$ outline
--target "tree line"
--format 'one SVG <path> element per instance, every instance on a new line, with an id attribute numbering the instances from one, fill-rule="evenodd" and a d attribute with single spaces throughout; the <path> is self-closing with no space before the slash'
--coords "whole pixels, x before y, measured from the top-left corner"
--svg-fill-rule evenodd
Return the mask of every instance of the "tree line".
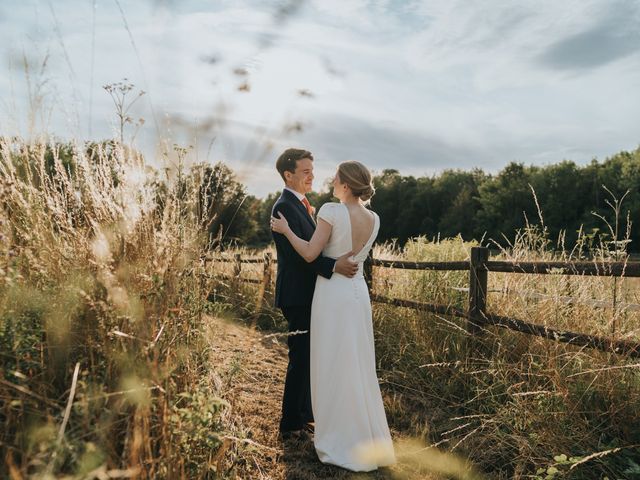
<path id="1" fill-rule="evenodd" d="M 429 176 L 402 175 L 397 169 L 386 169 L 374 176 L 375 193 L 370 206 L 380 215 L 381 223 L 378 242 L 395 241 L 401 246 L 411 237 L 446 238 L 460 235 L 466 240 L 481 240 L 507 246 L 517 231 L 534 224 L 544 228 L 548 239 L 558 242 L 554 248 L 572 248 L 579 236 L 595 242 L 626 239 L 625 248 L 633 252 L 640 252 L 640 230 L 631 228 L 627 233 L 627 221 L 632 223 L 640 217 L 640 147 L 633 151 L 622 151 L 602 161 L 594 160 L 583 166 L 568 160 L 545 166 L 536 166 L 513 162 L 494 175 L 477 168 L 470 170 L 451 169 Z M 280 195 L 280 191 L 271 193 L 262 199 L 247 194 L 246 189 L 229 166 L 221 162 L 214 164 L 196 164 L 178 171 L 179 181 L 187 187 L 199 189 L 199 213 L 202 218 L 203 232 L 209 236 L 211 248 L 224 248 L 232 245 L 260 248 L 270 243 L 269 218 L 272 206 Z M 162 172 L 147 166 L 148 180 L 157 186 L 156 202 L 162 207 L 168 175 L 163 178 Z M 75 171 L 71 145 L 57 144 L 57 157 L 68 172 Z M 332 194 L 326 189 L 308 195 L 311 204 L 318 208 L 324 203 L 332 200 Z M 98 147 L 114 150 L 112 142 L 87 144 L 87 154 Z M 55 175 L 53 155 L 49 150 L 45 156 L 51 175 Z"/>
<path id="2" fill-rule="evenodd" d="M 545 229 L 547 237 L 555 243 L 555 248 L 573 248 L 580 234 L 582 241 L 589 240 L 593 246 L 615 240 L 623 242 L 628 235 L 627 250 L 636 252 L 640 251 L 640 230 L 631 228 L 627 236 L 627 220 L 631 223 L 640 218 L 640 148 L 630 152 L 622 151 L 603 161 L 594 160 L 582 166 L 567 160 L 544 166 L 528 166 L 513 161 L 496 174 L 489 174 L 478 168 L 468 171 L 457 169 L 446 170 L 436 175 L 419 177 L 403 175 L 396 169 L 387 169 L 374 176 L 375 194 L 371 201 L 371 208 L 379 214 L 381 222 L 378 242 L 395 240 L 401 246 L 410 238 L 420 236 L 445 238 L 460 235 L 466 240 L 481 240 L 506 246 L 518 231 L 532 225 Z M 272 205 L 281 193 L 276 191 L 261 200 L 249 196 L 242 217 L 253 219 L 243 232 L 237 231 L 237 240 L 248 245 L 263 245 L 270 241 L 268 221 Z M 310 194 L 310 201 L 316 208 L 333 198 L 329 192 Z"/>

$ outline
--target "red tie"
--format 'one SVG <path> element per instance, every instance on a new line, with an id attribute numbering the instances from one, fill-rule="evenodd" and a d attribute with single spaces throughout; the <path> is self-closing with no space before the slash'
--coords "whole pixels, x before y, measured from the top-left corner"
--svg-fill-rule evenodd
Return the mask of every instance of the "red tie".
<path id="1" fill-rule="evenodd" d="M 305 206 L 307 211 L 310 216 L 313 216 L 312 209 L 312 208 L 307 198 L 305 197 L 303 197 L 302 202 Z"/>

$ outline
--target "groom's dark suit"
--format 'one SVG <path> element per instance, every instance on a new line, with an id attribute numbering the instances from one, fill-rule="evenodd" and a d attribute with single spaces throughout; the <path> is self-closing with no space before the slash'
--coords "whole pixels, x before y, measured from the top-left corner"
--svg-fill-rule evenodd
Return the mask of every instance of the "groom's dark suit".
<path id="1" fill-rule="evenodd" d="M 290 332 L 303 330 L 309 332 L 311 307 L 317 274 L 330 278 L 335 264 L 335 259 L 319 256 L 314 262 L 308 263 L 297 253 L 284 235 L 272 232 L 276 247 L 278 260 L 275 299 L 275 305 L 281 309 L 287 321 Z M 310 337 L 309 333 L 288 336 L 289 360 L 284 390 L 280 431 L 284 432 L 301 429 L 307 422 L 313 421 L 309 377 Z M 317 226 L 304 206 L 294 193 L 286 189 L 273 206 L 272 215 L 277 218 L 278 211 L 286 218 L 291 229 L 297 236 L 305 240 L 310 240 Z"/>

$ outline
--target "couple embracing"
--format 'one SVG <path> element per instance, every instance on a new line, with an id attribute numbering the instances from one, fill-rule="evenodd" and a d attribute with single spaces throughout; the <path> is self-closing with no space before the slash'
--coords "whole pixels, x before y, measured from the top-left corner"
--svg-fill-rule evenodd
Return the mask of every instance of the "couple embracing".
<path id="1" fill-rule="evenodd" d="M 315 449 L 321 462 L 335 465 L 354 471 L 370 471 L 396 462 L 377 377 L 370 300 L 363 274 L 363 264 L 378 233 L 379 219 L 376 213 L 366 208 L 365 204 L 374 193 L 370 172 L 359 162 L 349 161 L 339 164 L 333 182 L 333 195 L 341 202 L 324 204 L 317 213 L 317 224 L 313 217 L 314 212 L 305 194 L 311 191 L 313 178 L 313 155 L 305 149 L 287 149 L 277 160 L 276 167 L 285 183 L 283 193 L 273 207 L 271 225 L 278 258 L 275 303 L 282 311 L 291 333 L 288 338 L 289 360 L 284 389 L 280 434 L 284 440 L 304 437 L 304 431 L 313 431 Z"/>

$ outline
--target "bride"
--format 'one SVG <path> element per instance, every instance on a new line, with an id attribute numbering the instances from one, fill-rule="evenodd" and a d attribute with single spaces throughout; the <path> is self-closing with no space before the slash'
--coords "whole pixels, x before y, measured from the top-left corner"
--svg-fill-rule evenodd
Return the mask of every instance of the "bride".
<path id="1" fill-rule="evenodd" d="M 340 163 L 333 181 L 333 194 L 341 203 L 325 203 L 318 212 L 318 224 L 311 241 L 305 241 L 296 236 L 289 227 L 286 218 L 279 213 L 279 218 L 270 218 L 273 231 L 284 234 L 295 249 L 307 262 L 312 262 L 321 252 L 325 256 L 336 258 L 350 251 L 357 252 L 353 259 L 359 264 L 358 273 L 352 279 L 335 273 L 329 280 L 318 275 L 311 309 L 310 368 L 312 409 L 315 420 L 314 445 L 320 461 L 355 471 L 368 471 L 395 463 L 395 457 L 376 373 L 376 369 L 370 297 L 363 275 L 362 266 L 378 233 L 379 216 L 364 206 L 374 193 L 370 171 L 356 160 Z"/>

